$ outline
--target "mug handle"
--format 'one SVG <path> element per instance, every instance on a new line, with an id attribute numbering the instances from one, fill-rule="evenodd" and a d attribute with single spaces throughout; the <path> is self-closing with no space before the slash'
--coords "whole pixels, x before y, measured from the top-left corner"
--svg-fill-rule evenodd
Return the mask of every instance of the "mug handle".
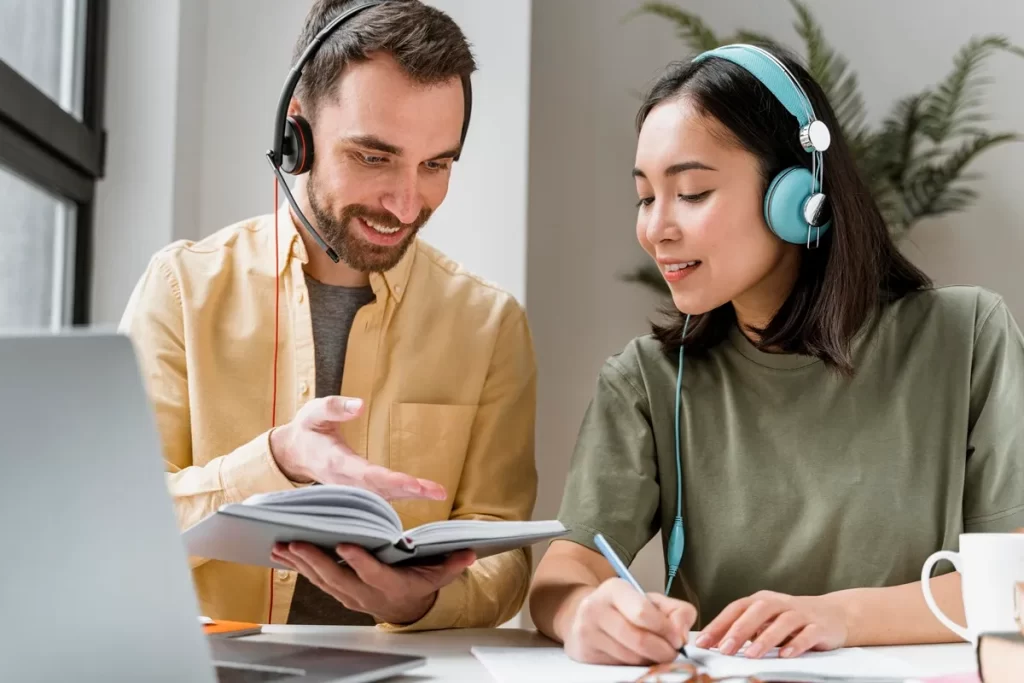
<path id="1" fill-rule="evenodd" d="M 963 573 L 959 562 L 960 558 L 958 553 L 950 551 L 938 551 L 929 556 L 922 567 L 921 576 L 922 588 L 925 600 L 930 610 L 943 625 L 967 642 L 975 643 L 975 637 L 963 627 L 950 620 L 941 610 L 936 603 L 932 594 L 930 584 L 931 572 L 936 563 L 944 559 L 950 562 L 963 578 Z"/>

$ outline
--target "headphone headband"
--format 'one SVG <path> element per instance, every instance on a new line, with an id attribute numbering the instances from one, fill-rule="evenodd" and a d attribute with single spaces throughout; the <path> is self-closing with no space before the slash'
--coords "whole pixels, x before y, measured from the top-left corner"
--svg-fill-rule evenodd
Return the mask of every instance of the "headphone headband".
<path id="1" fill-rule="evenodd" d="M 761 47 L 747 44 L 731 44 L 707 51 L 697 56 L 693 61 L 698 62 L 710 57 L 718 57 L 741 66 L 761 82 L 798 122 L 800 130 L 800 140 L 804 149 L 809 152 L 826 150 L 830 144 L 830 134 L 826 125 L 817 118 L 809 98 L 793 74 L 775 55 Z"/>
<path id="2" fill-rule="evenodd" d="M 758 79 L 785 107 L 798 121 L 802 128 L 815 118 L 812 106 L 804 91 L 788 69 L 774 55 L 756 46 L 741 44 L 733 44 L 707 51 L 694 59 L 695 63 L 710 57 L 718 57 L 732 62 L 744 68 Z"/>
<path id="3" fill-rule="evenodd" d="M 279 100 L 275 120 L 275 126 L 271 153 L 273 162 L 279 166 L 282 162 L 283 156 L 283 146 L 287 111 L 304 67 L 312 58 L 329 35 L 341 24 L 353 16 L 366 9 L 380 4 L 382 0 L 371 0 L 343 11 L 323 28 L 313 39 L 290 70 L 286 78 Z"/>
<path id="4" fill-rule="evenodd" d="M 811 170 L 796 166 L 782 171 L 769 183 L 765 203 L 765 219 L 769 227 L 784 240 L 790 242 L 804 242 L 810 247 L 812 229 L 817 234 L 816 243 L 831 223 L 827 216 L 825 196 L 823 192 L 823 152 L 830 146 L 831 136 L 827 125 L 817 118 L 809 97 L 792 72 L 778 57 L 762 47 L 746 44 L 730 44 L 704 52 L 694 58 L 692 62 L 700 62 L 713 57 L 721 58 L 740 66 L 760 82 L 785 108 L 798 122 L 800 144 L 804 150 L 812 155 Z"/>

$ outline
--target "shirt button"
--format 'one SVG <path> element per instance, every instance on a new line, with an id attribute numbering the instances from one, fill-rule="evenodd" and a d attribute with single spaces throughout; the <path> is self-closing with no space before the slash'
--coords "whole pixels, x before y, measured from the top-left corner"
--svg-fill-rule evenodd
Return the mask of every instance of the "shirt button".
<path id="1" fill-rule="evenodd" d="M 281 581 L 285 581 L 289 578 L 289 573 L 287 570 L 279 569 L 276 572 L 277 578 Z"/>
<path id="2" fill-rule="evenodd" d="M 300 291 L 297 297 L 298 303 L 303 303 L 304 299 L 304 292 Z"/>
<path id="3" fill-rule="evenodd" d="M 309 392 L 309 387 L 307 383 L 304 381 L 300 383 L 300 390 L 301 394 L 305 395 Z"/>
<path id="4" fill-rule="evenodd" d="M 402 288 L 400 285 L 396 285 L 395 289 L 396 293 L 401 293 L 402 289 Z"/>

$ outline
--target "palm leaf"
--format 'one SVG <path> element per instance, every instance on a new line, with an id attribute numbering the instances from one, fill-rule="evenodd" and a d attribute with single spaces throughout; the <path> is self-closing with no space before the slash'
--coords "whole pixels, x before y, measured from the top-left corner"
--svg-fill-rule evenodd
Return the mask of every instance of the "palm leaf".
<path id="1" fill-rule="evenodd" d="M 964 210 L 977 199 L 978 193 L 974 189 L 962 186 L 955 186 L 953 187 L 948 187 L 933 203 L 931 215 L 938 215 L 958 212 Z"/>
<path id="2" fill-rule="evenodd" d="M 647 263 L 636 268 L 621 277 L 622 281 L 637 283 L 648 287 L 662 293 L 667 293 L 670 291 L 666 282 L 657 267 Z"/>
<path id="3" fill-rule="evenodd" d="M 1017 135 L 1012 133 L 999 133 L 978 135 L 962 144 L 941 163 L 925 166 L 909 177 L 904 193 L 909 213 L 914 220 L 929 216 L 933 216 L 963 209 L 977 197 L 976 191 L 962 184 L 954 185 L 957 181 L 962 183 L 972 178 L 964 174 L 964 169 L 982 152 L 996 145 L 1019 139 Z"/>
<path id="4" fill-rule="evenodd" d="M 770 48 L 780 45 L 775 39 L 760 33 L 742 29 L 737 31 L 734 35 L 723 42 L 723 44 L 731 44 L 738 43 L 749 44 L 759 46 L 766 48 Z"/>
<path id="5" fill-rule="evenodd" d="M 981 105 L 980 89 L 990 82 L 977 74 L 984 59 L 994 51 L 1000 50 L 1024 56 L 1024 49 L 1014 46 L 1005 36 L 990 35 L 972 38 L 955 55 L 953 69 L 936 88 L 928 99 L 924 112 L 925 120 L 921 131 L 933 141 L 939 143 L 953 136 L 966 134 L 968 125 L 984 120 L 983 116 L 973 110 Z"/>
<path id="6" fill-rule="evenodd" d="M 693 13 L 687 12 L 669 3 L 661 2 L 646 2 L 636 10 L 627 15 L 627 19 L 638 15 L 649 14 L 669 20 L 676 25 L 678 37 L 689 46 L 691 50 L 697 53 L 716 48 L 722 44 L 716 35 L 703 20 Z"/>
<path id="7" fill-rule="evenodd" d="M 884 179 L 880 177 L 872 180 L 871 191 L 881 214 L 892 236 L 898 240 L 909 230 L 911 223 L 902 194 Z"/>
<path id="8" fill-rule="evenodd" d="M 873 160 L 871 172 L 882 174 L 891 185 L 900 192 L 904 189 L 907 173 L 912 164 L 917 146 L 917 137 L 922 124 L 923 105 L 928 93 L 919 93 L 902 98 L 894 107 L 893 111 L 885 121 L 872 149 Z"/>

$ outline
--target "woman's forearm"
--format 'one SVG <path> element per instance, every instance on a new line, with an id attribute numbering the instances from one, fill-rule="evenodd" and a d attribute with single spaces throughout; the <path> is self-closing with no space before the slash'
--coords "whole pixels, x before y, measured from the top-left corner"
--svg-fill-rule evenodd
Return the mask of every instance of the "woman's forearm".
<path id="1" fill-rule="evenodd" d="M 936 619 L 925 602 L 920 581 L 895 587 L 850 589 L 833 593 L 826 596 L 841 605 L 848 616 L 849 631 L 847 646 L 895 645 L 954 642 L 960 639 Z M 960 584 L 960 575 L 956 572 L 933 578 L 930 582 L 932 593 L 938 606 L 954 623 L 965 624 Z"/>
<path id="2" fill-rule="evenodd" d="M 564 643 L 569 628 L 582 600 L 597 588 L 594 586 L 582 583 L 570 584 L 562 582 L 538 585 L 531 594 L 530 604 L 531 608 L 531 616 L 539 632 L 559 643 Z"/>
<path id="3" fill-rule="evenodd" d="M 529 597 L 531 618 L 539 632 L 562 644 L 582 600 L 596 589 L 607 576 L 603 576 L 601 571 L 590 566 L 591 557 L 579 557 L 591 551 L 563 542 L 554 542 L 538 566 Z"/>

